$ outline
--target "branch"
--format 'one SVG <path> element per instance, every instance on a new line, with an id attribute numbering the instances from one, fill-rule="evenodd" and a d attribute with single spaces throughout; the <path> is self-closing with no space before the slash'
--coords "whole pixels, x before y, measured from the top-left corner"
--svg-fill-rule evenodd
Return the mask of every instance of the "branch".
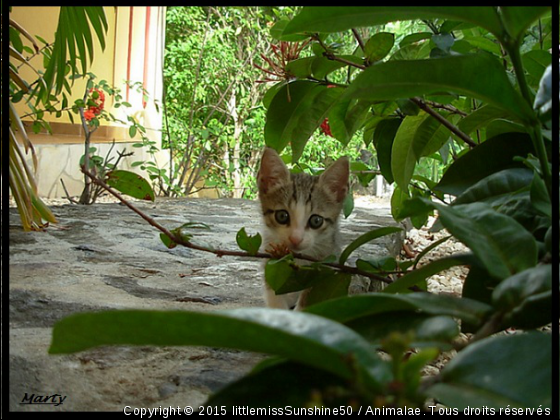
<path id="1" fill-rule="evenodd" d="M 351 30 L 358 43 L 358 44 L 364 53 L 365 53 L 365 45 L 360 35 L 356 29 L 354 28 L 351 29 Z"/>
<path id="2" fill-rule="evenodd" d="M 324 50 L 325 52 L 323 53 L 326 58 L 333 61 L 337 61 L 351 66 L 364 70 L 367 68 L 365 65 L 358 64 L 342 58 L 335 56 L 328 48 L 320 38 L 318 35 L 314 35 L 312 38 L 316 40 L 321 46 Z"/>
<path id="3" fill-rule="evenodd" d="M 271 259 L 275 258 L 272 254 L 258 252 L 254 254 L 242 251 L 234 251 L 215 249 L 197 245 L 183 239 L 175 235 L 166 228 L 125 199 L 123 196 L 87 170 L 82 164 L 82 172 L 95 184 L 102 187 L 151 225 L 169 237 L 175 243 L 191 249 L 212 253 L 219 257 L 226 256 L 261 258 Z M 361 270 L 355 267 L 333 263 L 322 263 L 323 265 L 351 274 L 363 276 L 389 284 L 394 281 L 389 278 L 376 274 Z M 296 253 L 293 253 L 294 258 L 308 261 L 321 263 L 319 260 Z M 415 291 L 422 291 L 418 288 L 414 286 L 409 289 Z"/>
<path id="4" fill-rule="evenodd" d="M 448 120 L 428 106 L 422 99 L 416 97 L 409 99 L 414 103 L 421 109 L 433 117 L 471 147 L 472 148 L 476 147 L 477 145 L 470 137 L 453 124 L 448 121 Z"/>

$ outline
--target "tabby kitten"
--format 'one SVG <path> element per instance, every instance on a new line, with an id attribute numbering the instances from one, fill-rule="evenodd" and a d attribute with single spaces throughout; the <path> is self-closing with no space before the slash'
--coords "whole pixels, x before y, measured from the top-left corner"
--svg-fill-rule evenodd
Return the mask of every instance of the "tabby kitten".
<path id="1" fill-rule="evenodd" d="M 302 173 L 292 174 L 274 149 L 265 148 L 261 161 L 257 179 L 264 224 L 263 233 L 263 246 L 265 250 L 272 246 L 286 248 L 294 252 L 317 259 L 323 259 L 330 255 L 339 253 L 339 240 L 338 219 L 348 190 L 349 168 L 348 158 L 342 156 L 318 177 Z M 280 295 L 276 295 L 265 280 L 265 298 L 268 307 L 301 310 L 306 306 L 306 298 L 309 290 Z"/>

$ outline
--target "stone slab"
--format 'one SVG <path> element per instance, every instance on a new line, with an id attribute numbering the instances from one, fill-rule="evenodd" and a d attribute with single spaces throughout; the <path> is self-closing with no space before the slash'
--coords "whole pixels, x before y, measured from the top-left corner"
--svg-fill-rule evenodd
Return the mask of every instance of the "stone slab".
<path id="1" fill-rule="evenodd" d="M 160 241 L 158 232 L 122 204 L 108 203 L 88 206 L 66 205 L 51 207 L 60 224 L 50 226 L 46 232 L 22 232 L 16 208 L 10 208 L 9 305 L 10 410 L 27 411 L 122 411 L 124 407 L 197 406 L 202 404 L 210 393 L 245 374 L 265 356 L 240 351 L 195 347 L 101 347 L 70 355 L 48 355 L 52 326 L 58 320 L 75 312 L 130 308 L 143 309 L 207 311 L 232 308 L 262 306 L 262 261 L 236 257 L 222 257 L 181 247 L 169 250 Z M 189 221 L 205 222 L 212 230 L 199 230 L 197 239 L 217 248 L 236 250 L 235 235 L 242 226 L 251 234 L 258 231 L 260 224 L 258 202 L 238 199 L 157 199 L 156 203 L 135 202 L 137 206 L 170 229 Z M 390 215 L 389 203 L 357 201 L 356 209 L 348 219 L 341 221 L 343 244 L 347 244 L 361 234 L 376 227 L 396 225 Z M 377 239 L 352 257 L 395 255 L 401 247 L 401 235 Z M 68 396 L 61 406 L 20 404 L 26 393 L 40 395 L 59 394 Z"/>

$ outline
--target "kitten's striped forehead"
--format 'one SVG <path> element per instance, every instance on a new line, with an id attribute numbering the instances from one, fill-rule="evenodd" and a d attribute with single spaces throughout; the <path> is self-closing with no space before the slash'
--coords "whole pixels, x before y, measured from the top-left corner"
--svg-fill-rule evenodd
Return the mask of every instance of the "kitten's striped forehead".
<path id="1" fill-rule="evenodd" d="M 296 174 L 290 174 L 290 178 L 277 185 L 270 191 L 266 194 L 261 194 L 260 198 L 263 214 L 280 209 L 286 209 L 305 208 L 309 217 L 312 213 L 316 213 L 324 217 L 335 221 L 340 213 L 342 205 L 334 201 L 331 195 L 325 192 L 324 188 L 320 186 L 319 177 L 301 173 Z"/>

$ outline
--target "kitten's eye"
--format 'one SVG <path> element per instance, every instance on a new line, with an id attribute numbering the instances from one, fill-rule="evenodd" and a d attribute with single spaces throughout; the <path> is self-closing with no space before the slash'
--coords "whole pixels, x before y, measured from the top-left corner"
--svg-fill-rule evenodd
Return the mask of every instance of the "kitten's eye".
<path id="1" fill-rule="evenodd" d="M 278 223 L 283 225 L 288 224 L 290 219 L 289 214 L 286 210 L 279 210 L 275 212 L 275 218 Z"/>
<path id="2" fill-rule="evenodd" d="M 322 217 L 318 215 L 312 215 L 309 219 L 308 224 L 309 222 L 309 226 L 313 229 L 317 229 L 321 227 L 323 223 L 324 220 L 323 217 Z"/>

